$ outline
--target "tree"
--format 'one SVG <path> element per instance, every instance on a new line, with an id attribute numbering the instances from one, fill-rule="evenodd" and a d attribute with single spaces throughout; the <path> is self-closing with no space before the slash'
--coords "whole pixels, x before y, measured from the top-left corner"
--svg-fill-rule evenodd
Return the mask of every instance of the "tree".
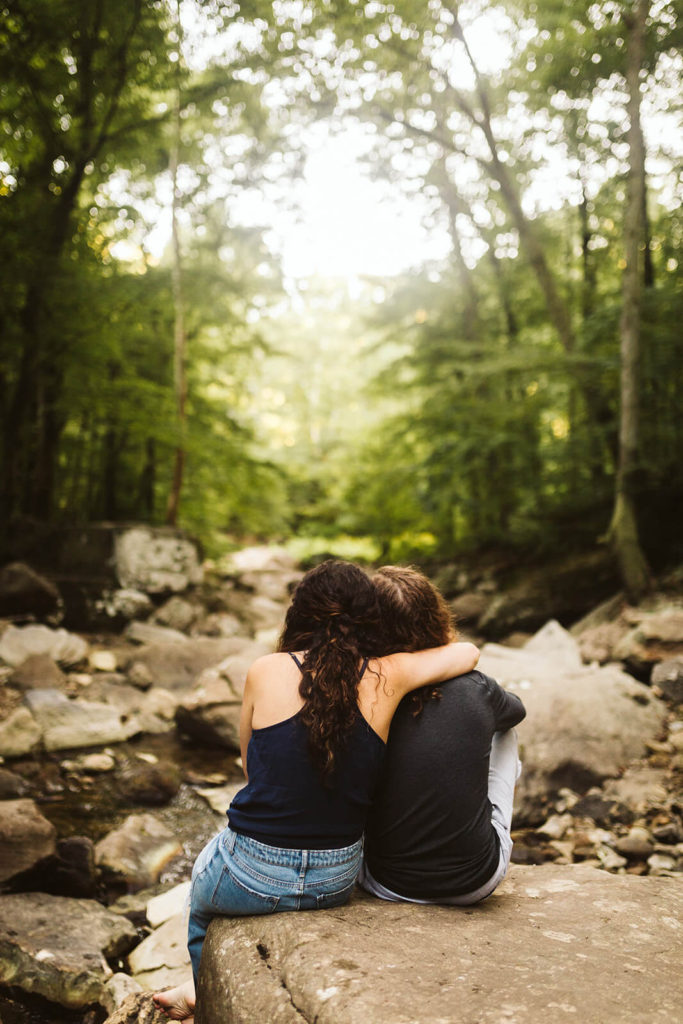
<path id="1" fill-rule="evenodd" d="M 632 10 L 623 14 L 627 32 L 627 71 L 630 163 L 624 229 L 625 268 L 623 282 L 623 304 L 620 323 L 620 396 L 619 459 L 616 477 L 614 510 L 610 530 L 610 537 L 619 565 L 626 593 L 631 600 L 638 601 L 651 586 L 650 572 L 638 538 L 635 504 L 635 480 L 639 462 L 639 353 L 643 279 L 640 255 L 644 248 L 645 151 L 640 117 L 641 97 L 640 82 L 644 59 L 646 28 L 650 4 L 648 0 L 635 0 Z"/>

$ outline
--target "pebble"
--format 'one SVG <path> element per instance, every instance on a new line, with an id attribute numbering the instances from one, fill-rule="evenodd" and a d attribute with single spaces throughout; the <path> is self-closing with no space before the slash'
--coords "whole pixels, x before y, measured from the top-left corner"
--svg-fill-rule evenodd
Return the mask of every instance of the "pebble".
<path id="1" fill-rule="evenodd" d="M 616 850 L 631 860 L 647 859 L 653 851 L 653 842 L 648 830 L 638 826 L 634 826 L 627 835 L 618 839 L 615 843 Z"/>
<path id="2" fill-rule="evenodd" d="M 626 867 L 628 862 L 626 858 L 619 855 L 616 851 L 605 845 L 598 847 L 597 853 L 603 868 L 609 871 L 615 871 Z"/>
<path id="3" fill-rule="evenodd" d="M 115 672 L 117 668 L 117 662 L 116 655 L 112 651 L 101 649 L 95 649 L 90 652 L 88 659 L 91 670 L 102 672 Z"/>
<path id="4" fill-rule="evenodd" d="M 573 825 L 574 821 L 571 815 L 566 813 L 561 815 L 557 814 L 553 815 L 541 826 L 536 831 L 550 839 L 559 840 L 563 838 L 567 832 Z"/>

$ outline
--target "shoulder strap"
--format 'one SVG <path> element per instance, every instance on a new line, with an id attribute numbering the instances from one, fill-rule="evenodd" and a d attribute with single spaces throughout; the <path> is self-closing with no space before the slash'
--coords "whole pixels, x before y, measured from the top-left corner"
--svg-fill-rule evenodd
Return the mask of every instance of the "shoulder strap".
<path id="1" fill-rule="evenodd" d="M 367 667 L 369 660 L 370 659 L 366 657 L 363 661 L 359 677 L 359 681 L 361 679 Z"/>
<path id="2" fill-rule="evenodd" d="M 303 673 L 303 668 L 302 664 L 298 658 L 294 653 L 290 652 L 288 652 L 295 663 Z"/>

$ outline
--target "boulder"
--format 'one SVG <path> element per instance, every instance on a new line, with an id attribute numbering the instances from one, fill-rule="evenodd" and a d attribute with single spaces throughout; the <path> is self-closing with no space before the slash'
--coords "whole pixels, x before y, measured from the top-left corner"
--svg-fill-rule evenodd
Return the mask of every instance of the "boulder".
<path id="1" fill-rule="evenodd" d="M 490 597 L 478 591 L 463 593 L 450 602 L 450 607 L 453 614 L 456 625 L 464 624 L 471 625 L 475 624 L 485 613 L 490 603 Z"/>
<path id="2" fill-rule="evenodd" d="M 69 1008 L 80 1009 L 102 1000 L 104 985 L 112 972 L 105 959 L 124 955 L 134 944 L 137 938 L 136 930 L 125 918 L 112 913 L 93 900 L 80 900 L 38 893 L 0 896 L 0 983 L 13 986 Z"/>
<path id="3" fill-rule="evenodd" d="M 120 531 L 116 536 L 114 556 L 117 576 L 121 587 L 135 589 L 148 594 L 177 593 L 202 582 L 203 576 L 197 545 L 186 535 L 179 531 L 141 526 Z"/>
<path id="4" fill-rule="evenodd" d="M 141 644 L 166 644 L 187 642 L 188 638 L 180 631 L 152 622 L 131 622 L 124 633 L 128 640 Z"/>
<path id="5" fill-rule="evenodd" d="M 140 996 L 143 992 L 141 986 L 130 976 L 122 972 L 117 972 L 106 982 L 101 1002 L 105 1010 L 109 1014 L 115 1013 L 130 996 Z M 136 1019 L 142 1020 L 146 1018 L 142 1016 Z"/>
<path id="6" fill-rule="evenodd" d="M 32 655 L 47 655 L 55 661 L 68 665 L 75 664 L 83 660 L 88 654 L 88 644 L 82 638 L 63 629 L 52 629 L 43 625 L 29 625 L 21 627 L 9 626 L 0 639 L 0 659 L 15 667 L 21 665 Z"/>
<path id="7" fill-rule="evenodd" d="M 172 918 L 183 914 L 189 902 L 191 882 L 187 881 L 177 885 L 154 897 L 149 900 L 146 907 L 146 919 L 153 928 L 157 928 Z"/>
<path id="8" fill-rule="evenodd" d="M 485 644 L 478 667 L 521 698 L 527 710 L 527 717 L 519 728 L 523 769 L 517 788 L 516 803 L 518 822 L 540 823 L 544 818 L 548 801 L 564 786 L 580 794 L 609 777 L 616 777 L 629 762 L 644 755 L 646 742 L 659 734 L 665 720 L 666 708 L 649 689 L 615 666 L 581 666 L 571 637 L 556 624 L 550 629 L 545 628 L 522 649 L 514 649 L 495 644 Z"/>
<path id="9" fill-rule="evenodd" d="M 193 689 L 178 705 L 175 717 L 178 728 L 183 732 L 213 746 L 222 746 L 228 749 L 239 750 L 239 722 L 241 702 L 248 668 L 255 659 L 268 652 L 267 645 L 246 641 L 239 652 L 226 658 L 216 666 L 203 672 L 198 679 Z"/>
<path id="10" fill-rule="evenodd" d="M 0 618 L 11 618 L 28 615 L 41 619 L 45 618 L 58 619 L 61 612 L 61 597 L 59 591 L 55 585 L 22 562 L 13 562 L 0 569 Z"/>
<path id="11" fill-rule="evenodd" d="M 169 803 L 178 791 L 181 779 L 179 770 L 171 761 L 162 761 L 152 764 L 141 762 L 132 763 L 122 770 L 118 779 L 118 790 L 129 803 L 151 806 L 161 806 Z"/>
<path id="12" fill-rule="evenodd" d="M 168 919 L 143 940 L 131 953 L 128 958 L 128 966 L 135 980 L 145 989 L 153 991 L 157 989 L 179 984 L 186 980 L 191 972 L 189 956 L 187 948 L 187 916 L 181 912 Z"/>
<path id="13" fill-rule="evenodd" d="M 0 801 L 0 883 L 31 868 L 38 862 L 53 854 L 56 848 L 56 829 L 40 812 L 32 799 L 16 799 Z"/>
<path id="14" fill-rule="evenodd" d="M 0 722 L 0 757 L 20 757 L 29 753 L 37 747 L 41 738 L 41 731 L 40 727 L 27 707 L 20 707 L 11 713 L 4 721 Z"/>
<path id="15" fill-rule="evenodd" d="M 187 632 L 200 616 L 202 612 L 202 607 L 179 596 L 174 595 L 159 608 L 154 615 L 154 621 L 161 625 L 183 633 Z"/>
<path id="16" fill-rule="evenodd" d="M 348 907 L 305 914 L 279 914 L 247 918 L 216 918 L 210 925 L 202 956 L 195 1024 L 253 1024 L 254 1020 L 277 1024 L 393 1024 L 419 1022 L 423 1024 L 545 1024 L 552 1020 L 579 1021 L 583 1024 L 642 1024 L 653 1019 L 653 1006 L 663 1019 L 677 1019 L 683 994 L 683 980 L 679 968 L 683 951 L 683 884 L 670 878 L 617 876 L 590 867 L 545 865 L 536 867 L 512 867 L 508 880 L 487 900 L 474 909 L 392 904 L 359 895 Z"/>
<path id="17" fill-rule="evenodd" d="M 683 607 L 672 603 L 665 603 L 663 597 L 659 596 L 652 601 L 655 606 L 653 611 L 634 610 L 634 619 L 637 623 L 620 641 L 613 650 L 613 657 L 624 662 L 635 671 L 649 674 L 653 665 L 664 660 L 683 658 Z"/>
<path id="18" fill-rule="evenodd" d="M 197 792 L 209 805 L 214 812 L 223 818 L 233 798 L 246 785 L 245 780 L 237 783 L 229 783 L 224 785 L 211 787 L 201 787 L 197 788 Z"/>
<path id="19" fill-rule="evenodd" d="M 188 690 L 204 670 L 217 665 L 227 657 L 237 655 L 250 647 L 251 641 L 243 637 L 221 639 L 205 637 L 193 639 L 184 638 L 184 643 L 156 643 L 144 646 L 135 652 L 134 664 L 140 673 L 140 666 L 144 666 L 152 683 L 158 684 L 171 691 Z M 261 647 L 258 653 L 265 653 Z"/>
<path id="20" fill-rule="evenodd" d="M 106 704 L 76 699 L 71 700 L 55 690 L 31 690 L 24 698 L 42 733 L 42 740 L 46 750 L 72 749 L 121 742 L 140 731 L 138 722 L 127 720 L 116 708 Z"/>
<path id="21" fill-rule="evenodd" d="M 196 636 L 221 637 L 225 638 L 234 637 L 245 633 L 245 626 L 237 616 L 229 612 L 213 612 L 197 622 L 191 632 Z"/>
<path id="22" fill-rule="evenodd" d="M 172 831 L 152 814 L 130 815 L 120 827 L 111 832 L 96 844 L 96 864 L 106 873 L 125 882 L 131 889 L 142 889 L 155 883 L 166 865 L 182 852 L 182 846 Z"/>

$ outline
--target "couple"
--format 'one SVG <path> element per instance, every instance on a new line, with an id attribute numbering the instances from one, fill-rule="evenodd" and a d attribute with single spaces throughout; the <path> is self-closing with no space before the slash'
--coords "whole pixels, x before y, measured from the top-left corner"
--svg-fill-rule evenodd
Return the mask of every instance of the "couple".
<path id="1" fill-rule="evenodd" d="M 514 727 L 526 714 L 520 700 L 474 669 L 480 653 L 473 644 L 455 642 L 449 610 L 441 595 L 419 571 L 384 566 L 371 578 L 351 562 L 327 561 L 306 574 L 294 592 L 277 652 L 258 659 L 248 671 L 241 714 L 240 739 L 247 783 L 228 808 L 228 827 L 205 846 L 193 868 L 188 935 L 193 981 L 154 996 L 156 1004 L 173 1019 L 192 1022 L 201 950 L 210 920 L 217 915 L 245 915 L 340 906 L 349 900 L 357 878 L 366 890 L 386 900 L 455 905 L 472 905 L 490 894 L 506 874 L 512 845 L 510 834 L 514 785 L 519 772 Z"/>

